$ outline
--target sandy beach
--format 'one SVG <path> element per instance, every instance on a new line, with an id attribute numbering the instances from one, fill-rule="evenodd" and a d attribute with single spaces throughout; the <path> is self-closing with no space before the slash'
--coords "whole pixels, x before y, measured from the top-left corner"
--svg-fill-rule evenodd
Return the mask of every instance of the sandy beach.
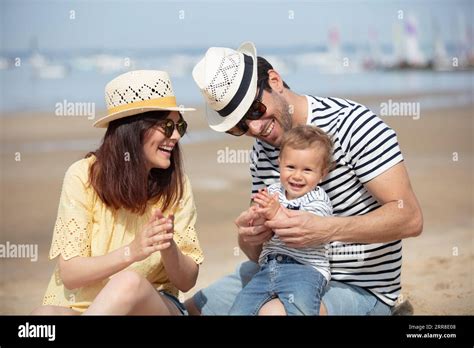
<path id="1" fill-rule="evenodd" d="M 415 314 L 474 314 L 473 277 L 473 215 L 473 177 L 474 171 L 473 154 L 473 105 L 425 110 L 422 103 L 420 118 L 416 120 L 410 117 L 382 117 L 386 122 L 396 130 L 413 186 L 424 212 L 424 231 L 420 237 L 404 240 L 403 247 L 402 293 L 413 305 Z M 58 117 L 52 113 L 19 113 L 12 115 L 2 115 L 0 119 L 1 138 L 0 187 L 0 219 L 1 243 L 34 244 L 38 246 L 38 258 L 35 262 L 29 259 L 7 258 L 1 260 L 0 314 L 26 314 L 40 304 L 55 263 L 47 259 L 63 176 L 69 165 L 81 158 L 98 143 L 104 131 L 91 128 L 92 121 L 84 117 Z M 253 141 L 247 137 L 216 136 L 200 142 L 193 132 L 205 132 L 207 128 L 201 109 L 198 113 L 187 115 L 190 133 L 183 147 L 186 171 L 192 182 L 198 213 L 198 231 L 206 259 L 202 266 L 196 287 L 183 297 L 188 297 L 195 291 L 233 270 L 245 257 L 238 249 L 234 218 L 249 205 L 250 177 L 247 163 L 218 163 L 219 150 L 250 150 Z M 350 98 L 368 105 L 377 105 L 395 97 L 376 97 Z"/>

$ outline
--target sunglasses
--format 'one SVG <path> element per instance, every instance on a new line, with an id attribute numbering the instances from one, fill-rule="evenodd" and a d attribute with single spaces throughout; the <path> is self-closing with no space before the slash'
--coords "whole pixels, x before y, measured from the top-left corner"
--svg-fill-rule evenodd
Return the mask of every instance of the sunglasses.
<path id="1" fill-rule="evenodd" d="M 259 87 L 259 91 L 256 98 L 253 102 L 249 109 L 239 122 L 232 128 L 225 132 L 235 136 L 241 136 L 245 134 L 249 129 L 248 124 L 247 126 L 246 120 L 257 120 L 261 118 L 265 113 L 267 109 L 265 105 L 262 103 L 261 99 L 263 94 L 264 88 L 265 80 L 261 80 Z"/>
<path id="2" fill-rule="evenodd" d="M 186 133 L 187 127 L 187 122 L 183 120 L 185 119 L 180 118 L 177 123 L 170 119 L 165 119 L 156 124 L 158 125 L 157 126 L 161 128 L 164 132 L 164 134 L 167 138 L 171 138 L 176 126 L 178 133 L 181 137 Z"/>

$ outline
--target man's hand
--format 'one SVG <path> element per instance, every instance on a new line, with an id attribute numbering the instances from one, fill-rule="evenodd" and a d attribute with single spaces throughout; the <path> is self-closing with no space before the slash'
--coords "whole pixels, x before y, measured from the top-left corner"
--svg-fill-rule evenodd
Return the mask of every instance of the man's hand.
<path id="1" fill-rule="evenodd" d="M 287 218 L 277 218 L 266 222 L 265 225 L 274 231 L 281 241 L 285 243 L 289 247 L 297 248 L 308 247 L 312 247 L 330 242 L 334 233 L 331 229 L 331 224 L 329 223 L 332 217 L 320 217 L 311 213 L 303 211 L 297 211 L 287 210 L 285 211 Z"/>
<path id="2" fill-rule="evenodd" d="M 252 205 L 250 208 L 240 214 L 240 216 L 236 219 L 235 223 L 238 229 L 239 239 L 243 242 L 250 245 L 260 245 L 271 238 L 273 234 L 271 228 L 265 226 L 264 221 L 256 211 L 258 208 Z"/>
<path id="3" fill-rule="evenodd" d="M 251 261 L 257 262 L 262 249 L 262 245 L 272 237 L 273 231 L 264 225 L 265 221 L 256 211 L 257 207 L 252 205 L 249 209 L 240 214 L 240 216 L 236 219 L 235 223 L 238 229 L 238 242 L 241 249 Z"/>

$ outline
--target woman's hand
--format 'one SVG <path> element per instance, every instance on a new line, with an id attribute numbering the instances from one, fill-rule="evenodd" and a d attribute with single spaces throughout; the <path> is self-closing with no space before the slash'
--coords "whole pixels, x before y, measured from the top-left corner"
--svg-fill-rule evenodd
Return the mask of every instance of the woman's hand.
<path id="1" fill-rule="evenodd" d="M 144 227 L 136 236 L 134 240 L 130 245 L 130 255 L 134 262 L 141 261 L 143 260 L 153 253 L 159 251 L 169 248 L 172 242 L 174 226 L 174 218 L 171 214 L 167 219 L 159 209 L 154 212 L 149 221 Z"/>
<path id="2" fill-rule="evenodd" d="M 59 271 L 64 284 L 67 289 L 75 289 L 90 285 L 108 278 L 113 275 L 123 270 L 135 262 L 143 260 L 156 251 L 169 250 L 173 242 L 173 224 L 174 218 L 171 214 L 168 218 L 165 218 L 160 210 L 156 210 L 153 214 L 148 223 L 137 234 L 133 242 L 129 244 L 104 255 L 91 257 L 74 257 L 66 261 L 61 255 L 59 261 Z"/>

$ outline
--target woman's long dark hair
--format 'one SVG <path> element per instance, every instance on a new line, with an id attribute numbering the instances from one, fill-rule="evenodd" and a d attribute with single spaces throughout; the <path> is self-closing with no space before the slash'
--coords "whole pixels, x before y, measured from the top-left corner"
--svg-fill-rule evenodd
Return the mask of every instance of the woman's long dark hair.
<path id="1" fill-rule="evenodd" d="M 169 111 L 152 111 L 133 116 L 127 117 L 113 121 L 109 124 L 101 145 L 96 151 L 88 153 L 85 158 L 95 155 L 96 160 L 90 168 L 90 182 L 100 198 L 107 206 L 115 209 L 124 208 L 141 215 L 145 212 L 148 203 L 162 202 L 161 210 L 164 211 L 174 205 L 183 197 L 183 170 L 179 145 L 175 145 L 170 157 L 171 165 L 166 169 L 153 168 L 148 172 L 143 147 L 144 142 L 150 131 L 159 121 L 164 119 L 169 115 Z"/>

